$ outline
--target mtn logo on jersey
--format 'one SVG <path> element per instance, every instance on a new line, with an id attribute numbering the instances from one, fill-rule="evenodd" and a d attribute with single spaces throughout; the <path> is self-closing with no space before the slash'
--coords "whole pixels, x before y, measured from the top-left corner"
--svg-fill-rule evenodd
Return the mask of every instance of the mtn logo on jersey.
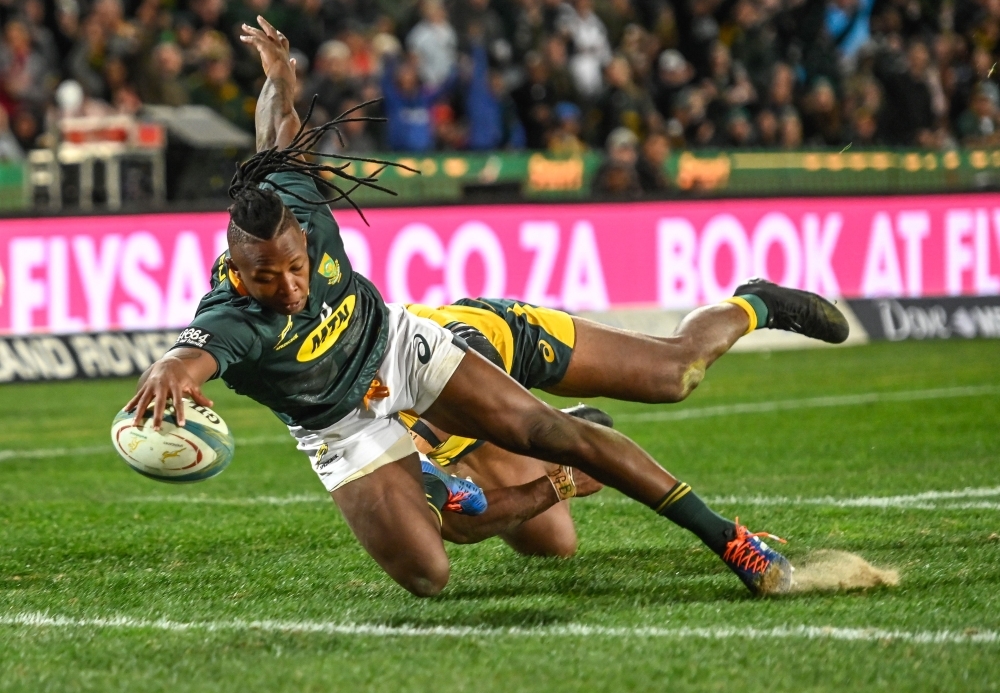
<path id="1" fill-rule="evenodd" d="M 328 279 L 329 285 L 333 285 L 340 281 L 342 275 L 339 263 L 339 260 L 334 260 L 325 252 L 319 264 L 318 273 Z"/>
<path id="2" fill-rule="evenodd" d="M 356 303 L 356 296 L 352 294 L 346 297 L 342 303 L 336 309 L 332 309 L 324 302 L 320 317 L 320 324 L 306 337 L 297 354 L 297 361 L 306 362 L 319 358 L 329 350 L 334 345 L 348 325 Z"/>

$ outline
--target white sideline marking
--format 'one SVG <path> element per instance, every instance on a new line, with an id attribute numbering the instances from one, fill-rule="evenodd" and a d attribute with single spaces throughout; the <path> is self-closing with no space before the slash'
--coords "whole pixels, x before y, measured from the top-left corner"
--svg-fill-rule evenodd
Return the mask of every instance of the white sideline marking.
<path id="1" fill-rule="evenodd" d="M 34 459 L 54 457 L 85 456 L 115 452 L 110 442 L 106 445 L 85 446 L 70 448 L 63 447 L 53 448 L 20 450 L 16 449 L 0 449 L 0 462 L 12 459 Z M 289 436 L 270 435 L 236 439 L 237 446 L 244 445 L 261 445 L 265 444 L 294 443 L 294 439 Z"/>
<path id="2" fill-rule="evenodd" d="M 857 641 L 864 642 L 897 641 L 921 644 L 1000 644 L 1000 632 L 971 628 L 960 631 L 906 631 L 875 628 L 854 628 L 803 626 L 786 626 L 771 628 L 611 627 L 571 624 L 555 626 L 498 628 L 454 626 L 421 626 L 299 621 L 247 620 L 185 622 L 138 619 L 122 616 L 88 619 L 76 619 L 37 613 L 20 613 L 0 617 L 0 625 L 42 628 L 90 628 L 149 629 L 178 632 L 195 631 L 252 631 L 384 637 L 522 638 L 582 637 L 684 639 L 693 638 L 712 640 L 741 639 L 789 639 Z"/>
<path id="3" fill-rule="evenodd" d="M 996 503 L 972 503 L 939 505 L 933 502 L 961 499 L 1000 496 L 1000 486 L 996 487 L 972 488 L 950 491 L 931 491 L 908 495 L 886 496 L 870 496 L 840 499 L 829 496 L 808 498 L 774 497 L 741 497 L 735 496 L 717 497 L 710 499 L 712 503 L 723 504 L 736 504 L 770 506 L 793 505 L 812 505 L 847 508 L 858 507 L 886 508 L 893 507 L 902 507 L 920 509 L 994 507 Z"/>
<path id="4" fill-rule="evenodd" d="M 646 422 L 673 421 L 739 414 L 763 413 L 810 408 L 818 408 L 859 405 L 886 402 L 902 402 L 980 396 L 1000 394 L 1000 386 L 989 385 L 888 392 L 873 392 L 849 395 L 827 396 L 801 399 L 779 400 L 700 407 L 678 410 L 642 412 L 615 416 L 616 422 Z"/>
<path id="5" fill-rule="evenodd" d="M 751 413 L 763 413 L 798 409 L 849 406 L 885 402 L 899 402 L 979 396 L 1000 394 L 1000 386 L 969 386 L 961 387 L 889 392 L 872 392 L 859 394 L 733 404 L 665 411 L 661 410 L 618 415 L 615 420 L 623 422 L 671 421 Z M 90 446 L 70 448 L 63 447 L 42 449 L 0 449 L 0 462 L 12 459 L 42 459 L 52 457 L 81 456 L 107 453 L 113 450 L 110 444 L 106 446 Z M 293 441 L 290 436 L 268 435 L 237 439 L 237 445 L 253 445 L 276 444 Z"/>
<path id="6" fill-rule="evenodd" d="M 931 491 L 915 494 L 891 496 L 870 496 L 839 499 L 831 496 L 815 497 L 777 497 L 754 496 L 750 497 L 726 496 L 709 497 L 706 502 L 713 504 L 770 506 L 805 505 L 848 508 L 898 508 L 927 510 L 950 509 L 1000 509 L 1000 502 L 981 501 L 960 503 L 938 501 L 952 501 L 974 498 L 987 498 L 1000 496 L 1000 486 L 946 491 Z M 198 504 L 240 506 L 265 505 L 278 506 L 329 501 L 329 496 L 316 494 L 298 494 L 287 496 L 264 496 L 241 498 L 227 498 L 223 497 L 170 495 L 128 497 L 113 502 Z M 629 498 L 615 498 L 603 502 L 620 503 L 635 503 Z"/>

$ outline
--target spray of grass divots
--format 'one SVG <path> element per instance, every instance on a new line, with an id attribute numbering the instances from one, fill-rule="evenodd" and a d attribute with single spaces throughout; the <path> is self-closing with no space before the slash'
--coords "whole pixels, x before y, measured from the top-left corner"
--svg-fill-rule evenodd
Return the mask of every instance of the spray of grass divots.
<path id="1" fill-rule="evenodd" d="M 875 567 L 858 555 L 846 552 L 833 550 L 819 550 L 808 554 L 793 562 L 795 566 L 791 591 L 794 593 L 843 591 L 872 588 L 882 586 L 895 586 L 899 584 L 899 572 L 893 569 Z"/>

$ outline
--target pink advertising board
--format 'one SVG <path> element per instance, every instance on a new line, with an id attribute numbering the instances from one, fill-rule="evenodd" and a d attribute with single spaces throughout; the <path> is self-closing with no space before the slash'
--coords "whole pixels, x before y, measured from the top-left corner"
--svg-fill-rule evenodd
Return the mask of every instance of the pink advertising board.
<path id="1" fill-rule="evenodd" d="M 1000 194 L 930 196 L 740 200 L 612 204 L 469 206 L 369 210 L 369 228 L 352 212 L 338 211 L 347 250 L 356 269 L 372 279 L 388 301 L 440 304 L 465 296 L 501 296 L 577 311 L 632 306 L 690 307 L 722 299 L 745 277 L 764 276 L 784 284 L 842 297 L 1000 294 Z M 226 213 L 205 213 L 0 220 L 0 333 L 67 332 L 177 327 L 187 323 L 208 285 L 211 263 L 225 247 Z"/>

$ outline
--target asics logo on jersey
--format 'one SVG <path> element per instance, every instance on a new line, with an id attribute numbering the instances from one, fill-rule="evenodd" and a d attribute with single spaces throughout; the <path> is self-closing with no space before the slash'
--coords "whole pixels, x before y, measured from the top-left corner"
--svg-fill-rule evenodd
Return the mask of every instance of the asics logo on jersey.
<path id="1" fill-rule="evenodd" d="M 417 353 L 417 357 L 421 364 L 426 364 L 429 362 L 431 353 L 429 345 L 425 338 L 419 334 L 414 337 L 414 342 Z"/>
<path id="2" fill-rule="evenodd" d="M 555 357 L 554 351 L 550 344 L 544 340 L 538 340 L 538 348 L 546 362 L 551 363 L 554 361 Z"/>
<path id="3" fill-rule="evenodd" d="M 321 357 L 334 345 L 348 325 L 356 303 L 356 296 L 352 294 L 346 297 L 336 309 L 332 309 L 324 303 L 320 316 L 320 324 L 306 337 L 299 350 L 296 357 L 299 362 L 307 362 Z"/>

